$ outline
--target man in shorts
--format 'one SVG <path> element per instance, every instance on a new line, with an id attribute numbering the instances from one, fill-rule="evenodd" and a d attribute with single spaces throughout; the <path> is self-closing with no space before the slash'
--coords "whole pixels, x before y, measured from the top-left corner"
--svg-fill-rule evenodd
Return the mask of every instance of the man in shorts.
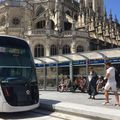
<path id="1" fill-rule="evenodd" d="M 104 79 L 108 80 L 107 81 L 105 87 L 105 91 L 104 96 L 105 94 L 105 98 L 106 102 L 105 100 L 104 105 L 108 103 L 109 103 L 109 93 L 108 93 L 110 89 L 111 88 L 115 95 L 115 101 L 116 99 L 115 106 L 119 106 L 119 96 L 117 90 L 115 76 L 115 68 L 113 67 L 112 66 L 110 62 L 106 62 L 108 63 L 105 63 L 106 67 L 106 74 Z"/>

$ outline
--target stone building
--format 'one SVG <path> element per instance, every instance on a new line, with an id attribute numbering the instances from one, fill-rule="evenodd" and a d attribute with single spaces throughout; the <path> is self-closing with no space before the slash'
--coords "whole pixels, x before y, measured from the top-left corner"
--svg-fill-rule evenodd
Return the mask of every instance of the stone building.
<path id="1" fill-rule="evenodd" d="M 0 7 L 0 34 L 4 34 L 21 37 L 25 39 L 29 44 L 31 48 L 34 57 L 40 57 L 53 55 L 64 54 L 74 53 L 79 52 L 91 50 L 97 50 L 102 49 L 115 48 L 120 46 L 120 25 L 116 17 L 113 21 L 112 12 L 110 12 L 109 18 L 104 7 L 104 0 L 79 0 L 81 1 L 73 0 L 1 0 Z"/>

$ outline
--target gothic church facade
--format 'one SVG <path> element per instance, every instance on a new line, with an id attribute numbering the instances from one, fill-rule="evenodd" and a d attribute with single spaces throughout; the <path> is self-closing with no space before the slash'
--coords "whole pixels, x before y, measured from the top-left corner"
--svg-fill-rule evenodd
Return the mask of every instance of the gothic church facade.
<path id="1" fill-rule="evenodd" d="M 114 20 L 111 11 L 109 16 L 108 16 L 104 7 L 104 0 L 80 0 L 79 2 L 75 0 L 2 0 L 0 4 L 0 34 L 9 35 L 20 37 L 25 39 L 29 44 L 31 48 L 34 57 L 41 57 L 62 54 L 67 54 L 80 52 L 87 51 L 106 49 L 112 48 L 116 48 L 120 46 L 120 25 L 116 17 Z"/>

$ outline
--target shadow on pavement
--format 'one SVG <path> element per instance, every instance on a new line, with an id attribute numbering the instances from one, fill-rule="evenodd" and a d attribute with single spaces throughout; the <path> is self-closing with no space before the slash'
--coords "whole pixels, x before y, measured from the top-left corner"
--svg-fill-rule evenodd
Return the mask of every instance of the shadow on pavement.
<path id="1" fill-rule="evenodd" d="M 55 110 L 54 105 L 61 102 L 61 101 L 54 100 L 46 99 L 40 99 L 40 107 L 39 108 L 47 110 L 54 111 Z"/>
<path id="2" fill-rule="evenodd" d="M 105 100 L 105 98 L 95 98 L 95 100 Z"/>

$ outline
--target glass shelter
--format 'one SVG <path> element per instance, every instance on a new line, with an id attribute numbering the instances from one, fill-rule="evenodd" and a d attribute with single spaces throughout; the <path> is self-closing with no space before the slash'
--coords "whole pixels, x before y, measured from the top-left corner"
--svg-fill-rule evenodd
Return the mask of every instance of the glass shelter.
<path id="1" fill-rule="evenodd" d="M 97 51 L 83 52 L 71 54 L 62 55 L 45 57 L 41 58 L 35 58 L 34 61 L 35 62 L 38 79 L 39 84 L 39 88 L 45 90 L 57 90 L 57 88 L 59 81 L 63 75 L 64 76 L 70 78 L 71 81 L 74 81 L 76 77 L 82 76 L 86 78 L 87 80 L 88 72 L 89 72 L 88 69 L 89 66 L 92 66 L 97 73 L 99 75 L 104 76 L 105 74 L 105 68 L 104 64 L 106 61 L 110 61 L 115 66 L 118 71 L 120 77 L 120 48 L 116 48 L 118 49 L 101 50 Z"/>

